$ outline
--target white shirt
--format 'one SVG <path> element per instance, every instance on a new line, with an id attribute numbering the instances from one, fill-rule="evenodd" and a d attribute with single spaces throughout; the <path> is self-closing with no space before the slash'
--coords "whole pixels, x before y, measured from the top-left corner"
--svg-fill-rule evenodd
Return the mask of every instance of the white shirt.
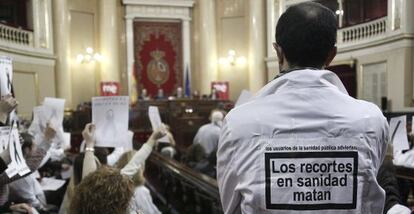
<path id="1" fill-rule="evenodd" d="M 204 149 L 207 156 L 217 148 L 221 127 L 218 125 L 214 123 L 210 123 L 204 125 L 200 127 L 193 141 L 193 144 L 200 144 Z"/>
<path id="2" fill-rule="evenodd" d="M 149 190 L 143 185 L 136 187 L 134 191 L 134 195 L 131 201 L 130 214 L 136 214 L 138 210 L 139 212 L 145 214 L 162 214 L 154 204 Z"/>
<path id="3" fill-rule="evenodd" d="M 15 181 L 9 184 L 11 197 L 16 197 L 18 198 L 27 200 L 31 205 L 37 207 L 41 207 L 46 204 L 46 198 L 40 184 L 36 179 L 34 174 L 30 174 L 30 175 Z"/>
<path id="4" fill-rule="evenodd" d="M 370 103 L 352 98 L 347 93 L 343 85 L 334 73 L 324 70 L 306 70 L 292 71 L 270 82 L 260 90 L 252 100 L 234 109 L 226 116 L 218 147 L 217 159 L 218 183 L 224 213 L 310 213 L 314 214 L 329 213 L 356 213 L 373 214 L 382 213 L 385 199 L 385 192 L 376 181 L 377 172 L 385 156 L 388 136 L 388 124 L 378 107 Z"/>

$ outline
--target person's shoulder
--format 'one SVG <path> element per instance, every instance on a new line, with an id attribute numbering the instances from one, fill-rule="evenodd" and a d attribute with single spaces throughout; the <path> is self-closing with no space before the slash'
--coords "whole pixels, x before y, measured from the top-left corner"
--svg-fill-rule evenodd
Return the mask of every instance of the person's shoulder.
<path id="1" fill-rule="evenodd" d="M 385 118 L 382 112 L 378 106 L 373 103 L 363 100 L 356 99 L 356 100 L 358 104 L 360 109 L 361 109 L 361 113 L 362 113 L 371 117 L 373 117 L 383 119 Z"/>

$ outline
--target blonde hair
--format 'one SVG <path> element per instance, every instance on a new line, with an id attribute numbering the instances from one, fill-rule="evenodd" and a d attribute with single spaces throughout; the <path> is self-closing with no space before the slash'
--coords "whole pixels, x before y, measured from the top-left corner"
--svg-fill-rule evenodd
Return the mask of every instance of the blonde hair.
<path id="1" fill-rule="evenodd" d="M 129 207 L 129 203 L 134 193 L 134 189 L 132 181 L 128 177 L 121 175 L 118 169 L 111 168 L 104 166 L 85 177 L 75 189 L 75 194 L 71 201 L 69 214 L 89 214 L 93 213 L 106 214 L 122 214 L 126 213 Z"/>
<path id="2" fill-rule="evenodd" d="M 117 169 L 121 169 L 126 166 L 136 153 L 136 151 L 134 150 L 130 150 L 132 151 L 125 152 L 120 158 L 116 164 Z M 145 178 L 143 174 L 144 172 L 145 165 L 143 164 L 137 172 L 133 175 L 132 180 L 134 184 L 136 187 L 139 186 L 144 185 L 145 181 Z"/>

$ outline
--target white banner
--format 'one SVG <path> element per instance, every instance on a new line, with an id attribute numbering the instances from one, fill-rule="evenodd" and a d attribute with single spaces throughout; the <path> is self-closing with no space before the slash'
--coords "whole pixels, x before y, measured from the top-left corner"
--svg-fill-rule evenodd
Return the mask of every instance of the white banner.
<path id="1" fill-rule="evenodd" d="M 105 97 L 92 97 L 92 122 L 96 127 L 96 146 L 105 147 L 131 147 L 126 144 L 129 144 L 128 135 L 129 109 L 129 96 L 109 96 Z"/>

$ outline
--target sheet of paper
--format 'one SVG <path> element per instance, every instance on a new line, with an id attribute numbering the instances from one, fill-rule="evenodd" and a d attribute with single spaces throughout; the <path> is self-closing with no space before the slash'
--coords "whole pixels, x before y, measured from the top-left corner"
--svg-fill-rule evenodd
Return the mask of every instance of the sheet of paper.
<path id="1" fill-rule="evenodd" d="M 124 148 L 128 151 L 128 150 L 132 150 L 133 148 L 133 142 L 134 132 L 133 132 L 129 130 L 128 133 L 128 142 L 125 146 Z"/>
<path id="2" fill-rule="evenodd" d="M 8 147 L 8 137 L 10 132 L 10 128 L 8 127 L 0 127 L 0 153 L 7 149 Z"/>
<path id="3" fill-rule="evenodd" d="M 236 107 L 249 101 L 254 95 L 253 93 L 249 91 L 244 89 L 239 96 L 238 100 L 236 101 L 235 106 Z"/>
<path id="4" fill-rule="evenodd" d="M 160 115 L 158 107 L 154 106 L 149 106 L 148 110 L 148 114 L 151 125 L 153 130 L 154 130 L 158 129 L 161 125 L 162 124 Z"/>
<path id="5" fill-rule="evenodd" d="M 405 150 L 409 149 L 409 145 L 407 137 L 406 122 L 406 117 L 405 115 L 403 116 L 395 117 L 391 118 L 390 123 L 390 127 L 389 131 L 390 135 L 390 140 L 393 144 L 393 148 L 394 152 L 399 151 Z"/>
<path id="6" fill-rule="evenodd" d="M 13 75 L 12 60 L 10 57 L 6 56 L 0 56 L 0 92 L 1 96 L 4 96 L 12 93 L 12 79 Z"/>
<path id="7" fill-rule="evenodd" d="M 106 97 L 92 97 L 92 122 L 96 127 L 96 146 L 105 147 L 126 147 L 128 143 L 128 135 L 129 109 L 129 96 L 108 96 Z"/>
<path id="8" fill-rule="evenodd" d="M 12 177 L 18 173 L 18 174 L 22 176 L 30 172 L 30 170 L 27 165 L 22 151 L 21 146 L 20 140 L 17 127 L 14 123 L 13 127 L 9 136 L 8 142 L 9 144 L 9 151 L 11 162 L 8 166 L 8 168 L 6 172 L 9 177 Z"/>
<path id="9" fill-rule="evenodd" d="M 49 177 L 43 177 L 40 183 L 41 186 L 43 191 L 55 191 L 62 187 L 65 183 L 66 182 L 65 180 L 57 179 Z"/>
<path id="10" fill-rule="evenodd" d="M 52 124 L 54 128 L 61 129 L 63 130 L 63 124 L 62 126 L 64 115 L 64 113 L 65 99 L 62 99 L 47 97 L 44 99 L 43 106 L 44 106 L 50 107 L 47 110 L 47 117 L 49 118 L 45 118 Z"/>
<path id="11" fill-rule="evenodd" d="M 414 134 L 414 116 L 412 116 L 411 125 L 411 134 Z"/>
<path id="12" fill-rule="evenodd" d="M 64 180 L 71 178 L 71 177 L 73 173 L 73 168 L 71 165 L 69 169 L 64 171 L 62 169 L 61 175 L 62 179 L 66 179 Z"/>
<path id="13" fill-rule="evenodd" d="M 64 132 L 63 135 L 63 141 L 62 148 L 65 150 L 70 148 L 71 146 L 71 134 L 67 132 Z"/>
<path id="14" fill-rule="evenodd" d="M 148 110 L 148 114 L 151 125 L 153 130 L 155 130 L 161 127 L 161 131 L 163 131 L 164 132 L 160 115 L 158 107 L 154 106 L 149 106 Z M 166 135 L 157 141 L 162 142 L 169 143 L 169 140 L 167 136 Z"/>

